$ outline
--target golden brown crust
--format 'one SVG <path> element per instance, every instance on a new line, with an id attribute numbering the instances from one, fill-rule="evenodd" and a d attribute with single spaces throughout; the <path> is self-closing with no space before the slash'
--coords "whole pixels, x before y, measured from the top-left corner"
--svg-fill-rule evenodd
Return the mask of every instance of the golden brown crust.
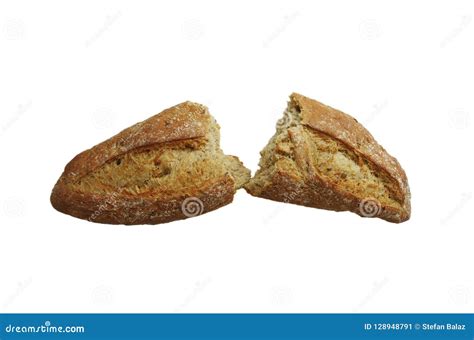
<path id="1" fill-rule="evenodd" d="M 266 169 L 266 175 L 259 175 L 266 177 L 263 184 L 258 180 L 253 179 L 244 187 L 250 194 L 268 199 L 323 209 L 338 211 L 350 211 L 365 217 L 378 217 L 388 221 L 398 223 L 408 220 L 411 212 L 410 203 L 410 194 L 406 174 L 396 159 L 388 154 L 375 140 L 367 130 L 352 117 L 342 112 L 294 92 L 290 97 L 290 107 L 296 108 L 299 112 L 299 122 L 287 127 L 284 133 L 292 144 L 292 158 L 298 170 L 286 167 L 284 162 L 276 161 L 273 170 Z M 315 166 L 313 157 L 304 132 L 307 128 L 342 143 L 348 149 L 370 162 L 372 169 L 375 173 L 386 175 L 392 182 L 396 183 L 393 195 L 399 203 L 400 208 L 380 203 L 376 198 L 358 196 L 340 186 L 321 176 Z M 277 143 L 275 152 L 284 148 Z"/>
<path id="2" fill-rule="evenodd" d="M 197 187 L 190 188 L 176 192 L 155 191 L 141 194 L 132 194 L 123 189 L 103 193 L 97 192 L 81 192 L 74 186 L 79 180 L 107 163 L 127 153 L 149 147 L 180 145 L 192 139 L 200 139 L 208 134 L 210 130 L 210 125 L 213 121 L 205 106 L 189 102 L 185 102 L 170 108 L 140 123 L 134 125 L 124 130 L 115 136 L 77 155 L 65 168 L 64 172 L 56 184 L 52 192 L 51 201 L 54 208 L 64 213 L 93 222 L 113 224 L 158 224 L 196 216 L 216 209 L 232 202 L 235 191 L 235 180 L 231 175 L 225 174 L 221 177 L 208 180 Z"/>
<path id="3" fill-rule="evenodd" d="M 397 160 L 386 152 L 383 147 L 377 143 L 369 131 L 364 128 L 356 119 L 338 110 L 312 99 L 308 98 L 294 92 L 290 97 L 293 102 L 296 103 L 301 111 L 302 124 L 328 135 L 342 142 L 365 157 L 398 182 L 401 191 L 406 191 L 408 184 L 406 175 L 404 171 Z"/>
<path id="4" fill-rule="evenodd" d="M 377 200 L 369 198 L 362 200 L 358 197 L 346 192 L 342 193 L 334 185 L 323 180 L 317 175 L 302 182 L 297 180 L 287 172 L 278 170 L 273 175 L 270 180 L 272 184 L 266 187 L 258 193 L 249 186 L 244 187 L 250 194 L 267 199 L 321 209 L 337 211 L 350 211 L 364 217 L 377 217 L 393 223 L 400 223 L 408 220 L 410 216 L 408 212 L 388 206 L 381 205 Z"/>
<path id="5" fill-rule="evenodd" d="M 153 197 L 146 195 L 136 196 L 117 191 L 104 194 L 98 194 L 84 193 L 72 190 L 62 182 L 58 182 L 53 191 L 51 201 L 55 209 L 69 215 L 92 222 L 111 224 L 123 224 L 128 225 L 165 223 L 197 216 L 215 210 L 232 202 L 234 193 L 234 181 L 229 175 L 209 182 L 198 190 L 193 190 L 173 196 Z"/>
<path id="6" fill-rule="evenodd" d="M 290 97 L 292 101 L 296 104 L 301 112 L 301 124 L 323 133 L 343 143 L 371 162 L 375 166 L 377 171 L 384 172 L 396 182 L 398 186 L 398 192 L 397 196 L 403 199 L 401 219 L 408 219 L 411 213 L 410 198 L 410 191 L 406 174 L 397 160 L 392 156 L 380 145 L 375 140 L 369 131 L 359 123 L 355 118 L 329 106 L 323 104 L 319 102 L 296 93 L 293 93 Z"/>
<path id="7" fill-rule="evenodd" d="M 75 181 L 98 168 L 105 163 L 121 155 L 131 151 L 145 146 L 201 137 L 205 136 L 208 131 L 208 126 L 211 118 L 205 106 L 191 102 L 184 102 L 163 111 L 142 122 L 136 124 L 124 130 L 113 137 L 77 155 L 66 167 L 63 175 L 66 181 L 71 182 Z"/>

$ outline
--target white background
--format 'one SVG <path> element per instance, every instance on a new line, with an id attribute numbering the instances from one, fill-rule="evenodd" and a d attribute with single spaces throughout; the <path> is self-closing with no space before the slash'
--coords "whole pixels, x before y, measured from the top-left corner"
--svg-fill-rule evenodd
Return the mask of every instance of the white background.
<path id="1" fill-rule="evenodd" d="M 78 1 L 1 1 L 0 6 L 0 312 L 474 312 L 474 296 L 472 197 L 473 151 L 474 7 L 471 1 L 392 1 L 236 1 Z M 294 90 L 354 115 L 405 168 L 412 189 L 412 220 L 398 225 L 350 214 L 318 210 L 258 199 L 240 191 L 231 205 L 194 219 L 155 226 L 113 226 L 90 223 L 56 212 L 49 204 L 50 191 L 68 161 L 79 152 L 168 107 L 189 99 L 207 105 L 220 125 L 224 152 L 237 155 L 255 172 L 260 151 L 274 132 L 274 126 Z"/>

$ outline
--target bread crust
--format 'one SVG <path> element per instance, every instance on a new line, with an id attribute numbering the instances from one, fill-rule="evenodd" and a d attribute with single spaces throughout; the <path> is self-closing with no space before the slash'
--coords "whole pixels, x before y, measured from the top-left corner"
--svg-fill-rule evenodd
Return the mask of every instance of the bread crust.
<path id="1" fill-rule="evenodd" d="M 206 107 L 200 104 L 187 101 L 167 109 L 149 118 L 126 129 L 109 139 L 79 154 L 70 161 L 66 166 L 63 175 L 65 182 L 71 182 L 76 181 L 109 161 L 129 152 L 143 147 L 189 139 L 204 137 L 208 132 L 211 118 Z"/>
<path id="2" fill-rule="evenodd" d="M 152 197 L 145 195 L 140 196 L 125 194 L 121 192 L 114 192 L 106 194 L 83 193 L 72 190 L 61 182 L 56 185 L 51 196 L 51 201 L 55 209 L 66 214 L 93 222 L 108 224 L 122 224 L 126 225 L 149 224 L 159 224 L 198 216 L 226 205 L 232 202 L 234 193 L 233 178 L 227 175 L 221 178 L 208 182 L 198 190 L 193 190 L 177 195 L 158 197 Z M 188 208 L 185 203 L 190 197 L 196 206 L 187 213 Z"/>
<path id="3" fill-rule="evenodd" d="M 319 102 L 296 93 L 290 95 L 290 104 L 296 107 L 300 112 L 300 125 L 288 129 L 288 135 L 294 146 L 293 152 L 295 161 L 305 178 L 301 179 L 290 172 L 277 166 L 275 170 L 271 175 L 267 185 L 256 190 L 251 181 L 245 188 L 252 195 L 273 200 L 336 211 L 350 211 L 364 217 L 378 217 L 391 222 L 398 223 L 408 220 L 411 214 L 410 193 L 407 176 L 397 160 L 386 152 L 375 140 L 371 134 L 354 118 L 340 111 Z M 349 149 L 371 162 L 375 172 L 382 172 L 395 182 L 397 191 L 395 196 L 400 197 L 402 202 L 400 209 L 384 205 L 370 197 L 359 197 L 342 190 L 332 183 L 322 178 L 314 168 L 308 146 L 302 135 L 303 126 L 325 135 L 342 143 Z M 365 209 L 364 204 L 371 204 L 369 213 Z"/>
<path id="4" fill-rule="evenodd" d="M 55 209 L 66 214 L 93 222 L 112 224 L 158 224 L 196 216 L 216 209 L 232 202 L 235 191 L 234 178 L 228 174 L 206 181 L 198 188 L 190 188 L 185 192 L 173 193 L 132 194 L 120 189 L 113 192 L 101 193 L 81 192 L 74 189 L 73 184 L 105 164 L 130 152 L 163 144 L 169 145 L 182 143 L 187 140 L 205 137 L 209 132 L 211 123 L 213 119 L 205 106 L 190 102 L 184 102 L 168 109 L 144 121 L 130 127 L 109 139 L 77 155 L 67 164 L 63 173 L 57 182 L 51 194 L 51 203 Z M 186 199 L 192 198 L 195 205 L 191 211 L 186 211 L 187 207 L 183 205 Z"/>

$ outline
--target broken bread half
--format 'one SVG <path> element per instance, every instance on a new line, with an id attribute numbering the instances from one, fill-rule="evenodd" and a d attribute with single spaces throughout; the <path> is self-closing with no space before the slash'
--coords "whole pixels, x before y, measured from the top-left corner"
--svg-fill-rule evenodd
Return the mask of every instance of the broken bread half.
<path id="1" fill-rule="evenodd" d="M 232 202 L 234 194 L 250 177 L 250 171 L 244 167 L 237 157 L 224 155 L 219 144 L 219 127 L 205 106 L 190 102 L 184 102 L 126 129 L 115 136 L 79 154 L 69 163 L 52 191 L 51 202 L 54 208 L 61 212 L 94 222 L 113 224 L 158 224 L 196 216 L 216 209 Z"/>
<path id="2" fill-rule="evenodd" d="M 397 160 L 386 152 L 366 129 L 352 117 L 342 112 L 299 94 L 293 92 L 283 117 L 277 124 L 277 131 L 261 153 L 260 167 L 253 178 L 244 187 L 252 195 L 273 200 L 317 208 L 338 211 L 350 211 L 364 217 L 378 217 L 387 221 L 398 223 L 408 220 L 411 212 L 410 203 L 410 192 L 406 175 Z"/>

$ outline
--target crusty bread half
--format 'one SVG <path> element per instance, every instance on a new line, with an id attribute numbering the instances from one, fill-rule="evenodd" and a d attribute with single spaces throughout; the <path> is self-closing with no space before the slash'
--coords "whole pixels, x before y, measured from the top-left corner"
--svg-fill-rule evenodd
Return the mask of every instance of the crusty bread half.
<path id="1" fill-rule="evenodd" d="M 219 127 L 205 106 L 190 102 L 184 102 L 126 129 L 115 136 L 79 154 L 69 163 L 52 191 L 51 202 L 54 208 L 61 212 L 94 222 L 114 224 L 158 224 L 195 216 L 214 210 L 232 202 L 234 194 L 250 177 L 250 173 L 236 157 L 224 155 L 219 145 Z"/>
<path id="2" fill-rule="evenodd" d="M 261 153 L 260 168 L 252 179 L 245 185 L 245 189 L 252 195 L 278 201 L 337 211 L 350 211 L 364 217 L 378 217 L 387 221 L 398 223 L 408 220 L 411 212 L 410 203 L 410 193 L 406 175 L 397 160 L 391 156 L 376 142 L 371 134 L 354 118 L 342 112 L 299 94 L 293 92 L 283 117 L 277 124 L 277 131 L 268 144 Z"/>

